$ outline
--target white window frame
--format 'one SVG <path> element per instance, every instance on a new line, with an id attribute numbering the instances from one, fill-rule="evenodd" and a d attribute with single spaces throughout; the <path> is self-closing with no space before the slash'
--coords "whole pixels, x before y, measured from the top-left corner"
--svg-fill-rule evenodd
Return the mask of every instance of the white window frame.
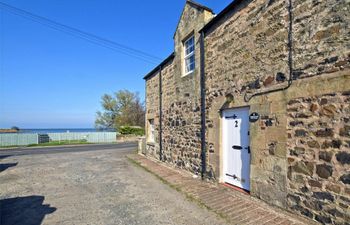
<path id="1" fill-rule="evenodd" d="M 149 119 L 148 122 L 148 142 L 154 143 L 155 141 L 155 130 L 154 123 L 154 119 Z"/>
<path id="2" fill-rule="evenodd" d="M 184 75 L 182 76 L 185 76 L 192 73 L 195 69 L 195 40 L 194 35 L 192 35 L 183 42 L 184 56 Z M 193 64 L 194 65 L 192 70 L 187 71 L 187 66 L 188 68 L 187 61 L 189 58 L 193 57 L 193 62 L 190 62 L 189 65 Z M 192 47 L 193 47 L 193 50 L 191 52 L 187 54 L 187 50 Z M 187 43 L 192 40 L 192 45 L 187 46 Z"/>

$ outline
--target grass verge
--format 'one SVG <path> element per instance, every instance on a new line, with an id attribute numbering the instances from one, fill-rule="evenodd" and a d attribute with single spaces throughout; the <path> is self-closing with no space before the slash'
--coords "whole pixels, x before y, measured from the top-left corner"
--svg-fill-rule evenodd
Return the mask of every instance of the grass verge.
<path id="1" fill-rule="evenodd" d="M 0 146 L 0 149 L 4 148 L 2 149 L 11 148 L 24 147 L 26 146 L 22 146 L 14 145 L 12 146 Z"/>
<path id="2" fill-rule="evenodd" d="M 178 186 L 171 183 L 159 175 L 149 169 L 141 164 L 141 163 L 135 160 L 128 156 L 127 157 L 128 161 L 135 165 L 136 166 L 144 170 L 153 175 L 157 178 L 163 183 L 174 189 L 185 196 L 188 200 L 195 203 L 199 206 L 208 210 L 214 213 L 220 217 L 221 218 L 228 222 L 230 222 L 228 218 L 223 214 L 213 209 L 198 198 L 194 197 L 194 196 L 189 194 L 181 189 L 182 188 Z"/>
<path id="3" fill-rule="evenodd" d="M 93 144 L 91 143 L 90 143 L 85 140 L 75 140 L 77 141 L 71 140 L 73 141 L 55 141 L 44 143 L 37 144 L 33 144 L 27 145 L 27 147 L 31 147 L 44 146 L 53 146 L 68 145 L 72 145 L 89 144 Z"/>
<path id="4" fill-rule="evenodd" d="M 10 148 L 27 147 L 32 147 L 49 146 L 53 146 L 70 145 L 79 145 L 92 144 L 94 143 L 90 143 L 85 140 L 78 140 L 74 141 L 56 141 L 44 143 L 36 144 L 23 145 L 7 146 L 1 146 L 0 149 L 5 148 Z"/>

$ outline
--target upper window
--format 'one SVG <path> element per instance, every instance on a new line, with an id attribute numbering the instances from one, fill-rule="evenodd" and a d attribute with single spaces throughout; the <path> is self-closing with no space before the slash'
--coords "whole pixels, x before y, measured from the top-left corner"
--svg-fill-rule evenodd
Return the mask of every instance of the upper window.
<path id="1" fill-rule="evenodd" d="M 186 75 L 194 71 L 195 67 L 195 45 L 194 36 L 192 36 L 184 42 L 184 64 L 185 66 L 184 75 Z"/>

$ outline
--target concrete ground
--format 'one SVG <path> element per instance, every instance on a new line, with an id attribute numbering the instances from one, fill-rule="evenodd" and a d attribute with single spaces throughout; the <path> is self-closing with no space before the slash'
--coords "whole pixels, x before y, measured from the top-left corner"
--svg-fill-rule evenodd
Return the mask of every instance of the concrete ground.
<path id="1" fill-rule="evenodd" d="M 12 224 L 25 225 L 52 224 L 136 224 L 169 224 L 204 225 L 225 224 L 225 222 L 215 214 L 189 201 L 181 194 L 161 182 L 151 174 L 129 162 L 125 156 L 135 150 L 136 145 L 125 144 L 112 146 L 66 147 L 31 149 L 20 149 L 8 151 L 0 150 L 0 225 Z"/>

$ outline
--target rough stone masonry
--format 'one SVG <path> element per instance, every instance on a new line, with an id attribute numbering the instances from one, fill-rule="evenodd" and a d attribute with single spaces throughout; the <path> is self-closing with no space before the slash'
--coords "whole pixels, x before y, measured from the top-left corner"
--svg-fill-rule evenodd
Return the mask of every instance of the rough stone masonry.
<path id="1" fill-rule="evenodd" d="M 145 77 L 146 83 L 146 126 L 148 138 L 151 132 L 149 121 L 154 120 L 154 141 L 146 143 L 146 155 L 197 174 L 203 173 L 210 180 L 222 182 L 223 173 L 222 120 L 221 112 L 225 109 L 243 107 L 249 107 L 250 111 L 260 113 L 259 121 L 250 124 L 250 143 L 251 151 L 250 174 L 250 194 L 267 202 L 324 224 L 350 224 L 350 101 L 349 97 L 350 87 L 350 0 L 236 0 L 215 17 L 210 9 L 191 1 L 187 1 L 174 36 L 175 50 L 166 60 Z M 192 34 L 195 38 L 196 67 L 191 75 L 183 76 L 184 56 L 183 41 Z M 201 116 L 201 88 L 204 88 L 204 117 Z M 205 52 L 201 52 L 200 31 L 203 35 Z M 205 140 L 205 158 L 201 157 L 203 140 Z M 205 130 L 200 126 L 205 121 Z M 205 171 L 201 170 L 205 162 Z M 205 83 L 201 83 L 202 75 Z"/>

